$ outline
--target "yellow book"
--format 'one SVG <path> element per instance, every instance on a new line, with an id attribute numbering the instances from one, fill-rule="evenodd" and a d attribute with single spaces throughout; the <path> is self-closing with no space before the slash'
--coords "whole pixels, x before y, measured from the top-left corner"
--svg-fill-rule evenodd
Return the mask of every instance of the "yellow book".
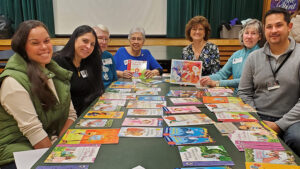
<path id="1" fill-rule="evenodd" d="M 250 162 L 246 162 L 246 169 L 300 169 L 300 166 L 292 165 L 275 164 L 267 163 L 260 163 Z"/>

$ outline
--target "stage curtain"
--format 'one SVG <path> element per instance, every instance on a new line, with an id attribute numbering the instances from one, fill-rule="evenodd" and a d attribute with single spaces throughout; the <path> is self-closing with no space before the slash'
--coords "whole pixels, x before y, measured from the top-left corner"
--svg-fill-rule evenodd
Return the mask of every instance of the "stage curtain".
<path id="1" fill-rule="evenodd" d="M 208 20 L 211 25 L 212 31 L 210 38 L 219 38 L 219 34 L 218 27 L 224 22 L 228 22 L 235 18 L 242 20 L 249 18 L 255 18 L 261 21 L 262 17 L 263 1 L 259 0 L 167 0 L 167 37 L 172 38 L 183 38 L 184 36 L 185 26 L 189 19 L 195 16 L 200 15 L 205 16 Z"/>
<path id="2" fill-rule="evenodd" d="M 52 0 L 0 0 L 0 15 L 4 15 L 5 16 L 12 22 L 12 26 L 14 30 L 16 30 L 19 24 L 24 21 L 27 20 L 38 20 L 43 22 L 48 28 L 51 35 L 52 37 L 54 34 L 54 20 L 53 7 Z"/>

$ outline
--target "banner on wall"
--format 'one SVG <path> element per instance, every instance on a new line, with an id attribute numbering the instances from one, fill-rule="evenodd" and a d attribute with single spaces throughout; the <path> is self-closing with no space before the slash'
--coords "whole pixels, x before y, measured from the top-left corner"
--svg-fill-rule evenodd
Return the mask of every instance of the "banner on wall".
<path id="1" fill-rule="evenodd" d="M 271 9 L 277 7 L 285 8 L 286 9 L 291 12 L 293 12 L 297 10 L 298 2 L 298 0 L 271 0 Z"/>

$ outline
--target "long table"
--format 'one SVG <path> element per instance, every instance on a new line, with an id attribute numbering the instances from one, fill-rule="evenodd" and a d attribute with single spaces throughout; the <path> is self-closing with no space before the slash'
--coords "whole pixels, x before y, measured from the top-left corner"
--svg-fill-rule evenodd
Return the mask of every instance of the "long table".
<path id="1" fill-rule="evenodd" d="M 130 169 L 140 165 L 141 166 L 147 169 L 171 169 L 183 167 L 177 146 L 171 146 L 162 138 L 128 138 L 120 137 L 119 144 L 101 145 L 101 146 L 96 159 L 94 163 L 88 165 L 90 169 Z M 235 169 L 245 169 L 245 161 L 244 152 L 240 152 L 233 144 L 227 136 L 222 136 L 213 124 L 208 125 L 202 125 L 196 126 L 207 128 L 209 134 L 216 142 L 203 145 L 223 145 L 232 158 L 235 164 L 232 168 Z M 181 86 L 164 82 L 157 85 L 163 90 L 158 94 L 164 96 L 170 90 L 197 90 L 195 87 Z M 56 143 L 44 154 L 32 168 L 34 168 L 39 165 L 56 165 L 54 164 L 45 164 L 43 162 L 57 143 Z M 125 113 L 122 119 L 114 119 L 112 128 L 120 128 L 123 121 L 126 116 L 127 109 L 124 107 L 123 109 Z M 202 105 L 199 105 L 200 110 L 215 121 L 217 121 L 215 115 Z M 168 97 L 166 97 L 168 107 L 169 106 L 173 106 Z M 296 159 L 296 163 L 300 165 L 300 158 L 294 154 Z M 283 142 L 282 143 L 287 150 L 291 150 Z M 167 127 L 165 123 L 162 126 Z M 77 119 L 78 121 L 82 116 Z M 70 127 L 73 128 L 74 124 Z"/>

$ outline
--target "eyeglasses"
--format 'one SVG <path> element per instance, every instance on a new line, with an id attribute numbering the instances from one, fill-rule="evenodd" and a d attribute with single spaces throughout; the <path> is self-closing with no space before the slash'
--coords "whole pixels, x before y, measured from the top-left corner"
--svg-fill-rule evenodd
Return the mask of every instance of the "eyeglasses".
<path id="1" fill-rule="evenodd" d="M 140 42 L 144 40 L 143 39 L 142 37 L 132 37 L 131 36 L 130 41 L 136 41 Z"/>
<path id="2" fill-rule="evenodd" d="M 101 37 L 97 37 L 98 41 L 103 42 L 110 42 L 110 39 L 109 38 Z"/>

